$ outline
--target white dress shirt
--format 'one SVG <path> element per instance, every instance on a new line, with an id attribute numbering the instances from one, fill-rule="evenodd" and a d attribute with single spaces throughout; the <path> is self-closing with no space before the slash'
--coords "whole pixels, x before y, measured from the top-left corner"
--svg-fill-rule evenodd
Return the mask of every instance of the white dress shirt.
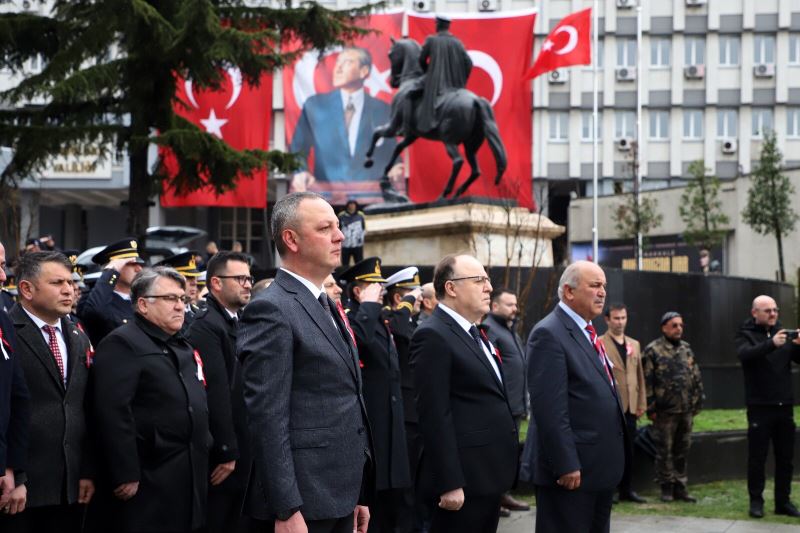
<path id="1" fill-rule="evenodd" d="M 458 325 L 464 329 L 468 336 L 472 339 L 472 336 L 469 331 L 471 327 L 476 325 L 471 323 L 457 312 L 440 302 L 438 306 L 455 320 Z M 485 342 L 481 342 L 484 354 L 492 367 L 498 379 L 502 382 L 502 378 L 496 361 L 493 354 L 495 350 L 491 343 L 487 340 L 484 339 Z M 491 352 L 487 346 L 487 342 L 491 348 Z"/>
<path id="2" fill-rule="evenodd" d="M 350 122 L 348 133 L 347 131 L 350 156 L 353 157 L 355 152 L 360 122 L 363 111 L 365 98 L 365 93 L 363 87 L 355 92 L 349 93 L 344 91 L 340 91 L 342 100 L 342 104 L 343 114 L 348 102 L 352 101 L 354 108 L 354 114 Z"/>
<path id="3" fill-rule="evenodd" d="M 20 306 L 31 319 L 39 330 L 40 333 L 43 337 L 48 348 L 50 347 L 50 336 L 43 328 L 47 325 L 52 326 L 56 331 L 56 338 L 64 367 L 64 376 L 62 376 L 63 380 L 66 381 L 68 369 L 68 358 L 69 356 L 66 343 L 61 328 L 61 322 L 59 320 L 52 324 L 47 323 L 31 313 L 23 306 Z"/>

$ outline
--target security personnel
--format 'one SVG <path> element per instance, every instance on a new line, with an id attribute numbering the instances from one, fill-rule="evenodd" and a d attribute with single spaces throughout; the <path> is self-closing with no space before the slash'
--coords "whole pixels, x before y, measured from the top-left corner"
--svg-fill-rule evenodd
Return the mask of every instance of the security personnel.
<path id="1" fill-rule="evenodd" d="M 689 344 L 682 340 L 683 320 L 679 313 L 672 311 L 664 314 L 661 321 L 662 336 L 647 345 L 643 357 L 643 365 L 647 395 L 647 415 L 652 421 L 657 436 L 656 459 L 655 463 L 657 481 L 661 487 L 661 501 L 669 501 L 675 499 L 692 503 L 697 501 L 687 493 L 687 460 L 691 439 L 693 418 L 701 410 L 703 398 L 703 387 L 699 367 Z"/>
<path id="2" fill-rule="evenodd" d="M 8 272 L 4 283 L 0 284 L 0 310 L 7 312 L 12 308 L 16 301 L 17 295 L 16 276 L 12 273 Z"/>
<path id="3" fill-rule="evenodd" d="M 78 250 L 64 250 L 62 253 L 67 257 L 72 265 L 72 285 L 75 296 L 72 310 L 67 316 L 71 321 L 77 325 L 79 329 L 83 330 L 82 324 L 77 316 L 77 306 L 83 290 L 85 287 L 83 280 L 83 276 L 87 270 L 86 266 L 77 264 L 77 259 L 80 253 Z"/>
<path id="4" fill-rule="evenodd" d="M 131 321 L 135 317 L 130 297 L 130 287 L 135 276 L 141 271 L 144 264 L 138 253 L 138 243 L 133 237 L 109 245 L 91 259 L 94 263 L 103 266 L 103 272 L 90 291 L 78 304 L 78 314 L 93 345 L 98 345 L 100 341 L 114 329 Z"/>
<path id="5" fill-rule="evenodd" d="M 379 257 L 371 257 L 359 262 L 341 274 L 340 279 L 347 282 L 350 299 L 348 315 L 357 344 L 363 380 L 363 394 L 373 438 L 375 456 L 377 493 L 374 504 L 370 506 L 370 531 L 392 533 L 411 530 L 412 516 L 406 509 L 406 491 L 411 485 L 404 420 L 400 370 L 398 354 L 394 339 L 381 313 L 381 284 L 386 282 L 381 273 Z"/>
<path id="6" fill-rule="evenodd" d="M 200 309 L 196 304 L 198 296 L 198 278 L 201 274 L 197 267 L 195 257 L 198 253 L 194 251 L 189 251 L 174 255 L 159 262 L 154 266 L 166 266 L 174 269 L 185 277 L 186 281 L 186 292 L 185 313 L 184 332 L 191 325 Z"/>

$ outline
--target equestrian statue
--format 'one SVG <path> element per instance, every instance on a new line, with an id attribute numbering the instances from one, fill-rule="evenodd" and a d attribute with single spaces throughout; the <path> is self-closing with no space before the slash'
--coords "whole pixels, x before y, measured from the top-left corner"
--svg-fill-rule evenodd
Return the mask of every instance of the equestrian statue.
<path id="1" fill-rule="evenodd" d="M 389 55 L 391 66 L 390 85 L 398 90 L 392 100 L 390 122 L 374 130 L 364 166 L 369 167 L 373 165 L 372 155 L 379 140 L 386 137 L 402 137 L 384 170 L 381 185 L 384 202 L 409 202 L 408 198 L 396 191 L 388 178 L 388 173 L 403 150 L 419 138 L 441 141 L 453 163 L 450 176 L 439 200 L 461 197 L 480 175 L 476 152 L 486 139 L 496 161 L 497 173 L 494 183 L 498 185 L 507 166 L 506 152 L 489 101 L 464 88 L 472 67 L 472 63 L 461 41 L 449 31 L 450 21 L 447 17 L 436 16 L 436 34 L 427 37 L 423 46 L 409 38 L 393 39 Z M 465 157 L 471 168 L 471 173 L 464 183 L 453 193 L 455 182 L 464 162 L 458 148 L 463 144 Z"/>

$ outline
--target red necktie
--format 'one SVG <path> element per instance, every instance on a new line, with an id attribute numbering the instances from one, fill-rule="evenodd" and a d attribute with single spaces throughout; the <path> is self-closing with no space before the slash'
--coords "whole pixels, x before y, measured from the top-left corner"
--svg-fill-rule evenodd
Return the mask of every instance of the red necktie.
<path id="1" fill-rule="evenodd" d="M 592 324 L 588 324 L 585 329 L 589 332 L 591 342 L 600 359 L 600 361 L 613 388 L 614 388 L 614 381 L 607 364 L 607 359 L 605 349 L 598 337 L 595 329 Z"/>
<path id="2" fill-rule="evenodd" d="M 53 326 L 47 325 L 42 327 L 49 337 L 49 346 L 57 365 L 63 382 L 65 383 L 66 379 L 64 365 L 62 355 L 57 341 L 56 330 Z"/>

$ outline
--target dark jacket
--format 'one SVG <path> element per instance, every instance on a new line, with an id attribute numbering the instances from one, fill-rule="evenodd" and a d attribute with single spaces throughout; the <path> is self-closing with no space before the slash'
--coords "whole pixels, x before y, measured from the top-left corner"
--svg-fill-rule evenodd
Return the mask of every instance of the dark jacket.
<path id="1" fill-rule="evenodd" d="M 10 312 L 16 331 L 18 353 L 30 393 L 31 420 L 25 474 L 20 477 L 27 486 L 27 507 L 36 507 L 61 504 L 65 494 L 67 503 L 76 503 L 78 499 L 79 479 L 94 478 L 92 441 L 88 438 L 86 398 L 88 376 L 87 355 L 90 350 L 89 340 L 69 319 L 61 318 L 61 329 L 67 349 L 67 382 L 64 386 L 56 361 L 41 332 L 20 305 L 16 304 Z"/>
<path id="2" fill-rule="evenodd" d="M 744 375 L 746 405 L 793 405 L 794 399 L 791 372 L 791 362 L 800 363 L 800 347 L 789 341 L 780 348 L 775 347 L 772 338 L 782 327 L 779 323 L 770 328 L 756 324 L 753 318 L 749 318 L 740 327 L 735 338 L 737 353 Z"/>
<path id="3" fill-rule="evenodd" d="M 116 270 L 106 269 L 94 285 L 91 291 L 85 294 L 79 302 L 77 312 L 85 330 L 94 346 L 98 345 L 103 338 L 116 328 L 131 321 L 135 315 L 131 302 L 123 298 L 114 292 L 119 276 Z"/>
<path id="4" fill-rule="evenodd" d="M 416 408 L 414 380 L 410 362 L 410 342 L 417 325 L 410 315 L 413 308 L 414 296 L 407 296 L 402 299 L 409 305 L 402 305 L 394 310 L 384 309 L 384 317 L 388 322 L 388 326 L 393 336 L 397 350 L 401 377 L 401 385 L 403 400 L 403 413 L 406 422 L 416 424 L 418 420 Z"/>
<path id="5" fill-rule="evenodd" d="M 397 351 L 393 338 L 382 316 L 380 303 L 368 302 L 359 305 L 356 301 L 352 301 L 348 316 L 357 341 L 363 384 L 363 394 L 373 438 L 376 475 L 376 490 L 410 487 L 411 483 L 405 433 L 400 369 Z"/>
<path id="6" fill-rule="evenodd" d="M 207 297 L 207 307 L 198 311 L 186 337 L 192 346 L 198 351 L 203 362 L 207 386 L 206 390 L 208 399 L 210 431 L 214 441 L 211 451 L 211 464 L 215 465 L 237 460 L 236 468 L 221 486 L 245 488 L 247 480 L 248 468 L 250 460 L 247 425 L 242 386 L 241 366 L 236 354 L 237 323 L 210 293 Z"/>
<path id="7" fill-rule="evenodd" d="M 522 342 L 517 333 L 508 327 L 505 319 L 491 313 L 486 316 L 483 324 L 487 326 L 486 333 L 490 341 L 498 348 L 502 361 L 505 387 L 512 413 L 515 417 L 524 416 L 527 412 L 526 396 L 527 392 L 526 380 L 526 371 L 527 365 L 524 351 L 522 347 Z"/>
<path id="8" fill-rule="evenodd" d="M 0 355 L 0 474 L 8 467 L 17 470 L 24 470 L 28 444 L 28 436 L 30 420 L 30 394 L 25 381 L 23 369 L 17 349 L 16 337 L 12 321 L 5 311 L 0 310 L 0 342 L 4 355 Z"/>
<path id="9" fill-rule="evenodd" d="M 411 360 L 416 380 L 419 427 L 424 440 L 424 449 L 420 466 L 419 489 L 426 498 L 436 498 L 443 493 L 459 488 L 465 488 L 474 494 L 498 495 L 512 488 L 515 482 L 518 464 L 518 437 L 515 423 L 503 387 L 486 356 L 466 331 L 439 306 L 430 318 L 415 331 L 411 345 Z"/>
<path id="10" fill-rule="evenodd" d="M 98 346 L 94 366 L 95 417 L 112 488 L 124 483 L 138 481 L 140 486 L 135 497 L 123 503 L 121 521 L 126 531 L 190 531 L 204 526 L 208 476 L 208 451 L 211 443 L 205 390 L 199 374 L 192 347 L 181 336 L 172 336 L 137 315 L 135 320 L 109 334 Z"/>

